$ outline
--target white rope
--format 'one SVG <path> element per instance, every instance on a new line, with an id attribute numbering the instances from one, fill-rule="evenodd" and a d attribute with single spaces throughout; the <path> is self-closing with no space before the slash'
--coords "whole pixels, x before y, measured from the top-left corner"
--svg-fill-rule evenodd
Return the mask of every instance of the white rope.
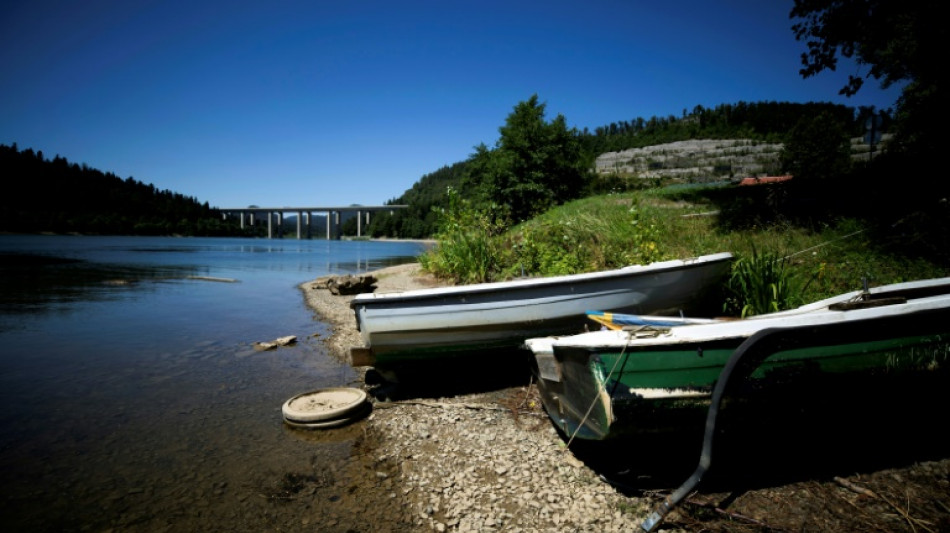
<path id="1" fill-rule="evenodd" d="M 864 232 L 866 229 L 862 229 L 843 236 L 839 237 L 813 246 L 786 256 L 779 261 L 786 260 L 797 255 L 819 248 L 838 241 L 843 240 Z"/>
<path id="2" fill-rule="evenodd" d="M 568 450 L 570 446 L 577 434 L 588 418 L 597 402 L 599 394 L 596 393 L 586 413 L 581 419 L 567 443 Z M 620 361 L 624 358 L 626 350 L 629 345 L 632 335 L 632 331 L 627 331 L 627 343 L 624 345 L 623 349 L 615 361 L 603 384 L 604 392 L 606 392 L 606 385 L 609 381 L 617 367 Z"/>

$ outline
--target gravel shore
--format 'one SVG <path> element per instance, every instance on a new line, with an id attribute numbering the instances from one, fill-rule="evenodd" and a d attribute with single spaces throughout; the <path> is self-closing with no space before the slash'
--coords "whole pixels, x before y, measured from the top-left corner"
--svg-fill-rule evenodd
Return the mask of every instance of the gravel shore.
<path id="1" fill-rule="evenodd" d="M 508 532 L 575 531 L 605 532 L 634 531 L 650 510 L 648 501 L 624 496 L 603 480 L 570 452 L 541 409 L 534 385 L 527 381 L 524 386 L 449 397 L 407 399 L 394 402 L 374 401 L 374 412 L 362 423 L 366 440 L 361 446 L 376 474 L 361 489 L 364 498 L 368 491 L 376 491 L 373 501 L 388 501 L 385 509 L 367 507 L 361 521 L 377 523 L 377 531 L 504 531 Z M 333 327 L 333 334 L 324 341 L 333 356 L 345 359 L 349 347 L 361 345 L 349 302 L 353 297 L 333 295 L 318 283 L 308 282 L 301 286 L 309 306 Z M 386 268 L 373 273 L 378 278 L 377 293 L 437 286 L 442 283 L 422 273 L 417 263 Z"/>

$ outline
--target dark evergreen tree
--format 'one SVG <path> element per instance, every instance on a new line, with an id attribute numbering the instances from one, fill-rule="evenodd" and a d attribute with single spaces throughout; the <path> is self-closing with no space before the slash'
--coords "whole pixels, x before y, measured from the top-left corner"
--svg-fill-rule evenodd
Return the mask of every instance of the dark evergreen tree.
<path id="1" fill-rule="evenodd" d="M 545 105 L 539 102 L 536 94 L 527 100 L 518 104 L 499 130 L 500 137 L 492 151 L 484 145 L 478 146 L 471 160 L 465 182 L 483 203 L 505 206 L 515 222 L 523 221 L 537 213 L 570 199 L 578 197 L 584 189 L 588 175 L 587 159 L 583 155 L 576 130 L 567 128 L 565 117 L 559 115 L 549 123 L 544 121 Z"/>

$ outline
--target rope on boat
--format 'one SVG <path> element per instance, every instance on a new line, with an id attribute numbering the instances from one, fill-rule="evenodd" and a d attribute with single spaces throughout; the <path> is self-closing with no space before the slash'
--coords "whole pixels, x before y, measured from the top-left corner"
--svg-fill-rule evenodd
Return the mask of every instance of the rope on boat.
<path id="1" fill-rule="evenodd" d="M 621 369 L 625 366 L 628 355 L 626 351 L 630 344 L 634 331 L 632 330 L 624 330 L 627 335 L 627 340 L 621 352 L 604 381 L 604 392 L 606 392 L 606 384 L 610 379 L 614 373 L 619 362 L 623 359 L 624 364 Z M 598 400 L 598 395 L 595 394 L 589 407 L 584 415 L 579 422 L 568 440 L 566 447 L 568 449 L 582 426 L 585 424 Z M 615 382 L 613 389 L 610 393 L 610 397 L 614 393 L 619 382 Z"/>
<path id="2" fill-rule="evenodd" d="M 779 261 L 787 260 L 795 256 L 833 243 L 842 240 L 855 236 L 866 231 L 866 229 L 861 229 L 840 237 L 827 241 L 818 244 L 791 254 L 779 259 Z"/>
<path id="3" fill-rule="evenodd" d="M 843 236 L 824 242 L 818 244 L 791 254 L 779 260 L 786 260 L 797 255 L 819 248 L 838 241 L 846 239 L 867 231 L 868 229 L 864 228 Z M 904 217 L 891 224 L 890 227 L 894 228 L 903 223 L 908 217 Z"/>

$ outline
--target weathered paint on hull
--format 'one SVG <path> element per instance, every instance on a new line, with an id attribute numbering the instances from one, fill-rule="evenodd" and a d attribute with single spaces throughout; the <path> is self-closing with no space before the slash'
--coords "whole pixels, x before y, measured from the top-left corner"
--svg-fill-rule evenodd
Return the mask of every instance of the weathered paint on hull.
<path id="1" fill-rule="evenodd" d="M 591 349 L 572 347 L 559 348 L 553 353 L 561 374 L 559 380 L 539 379 L 542 400 L 551 419 L 567 435 L 582 439 L 599 440 L 637 433 L 675 428 L 683 424 L 701 424 L 708 404 L 709 395 L 725 364 L 744 338 L 694 345 L 665 348 Z M 807 394 L 813 388 L 869 378 L 876 379 L 913 372 L 945 372 L 950 361 L 950 324 L 945 321 L 929 334 L 782 351 L 771 355 L 752 375 L 747 390 L 759 393 L 796 391 Z M 678 392 L 650 397 L 650 391 Z"/>

